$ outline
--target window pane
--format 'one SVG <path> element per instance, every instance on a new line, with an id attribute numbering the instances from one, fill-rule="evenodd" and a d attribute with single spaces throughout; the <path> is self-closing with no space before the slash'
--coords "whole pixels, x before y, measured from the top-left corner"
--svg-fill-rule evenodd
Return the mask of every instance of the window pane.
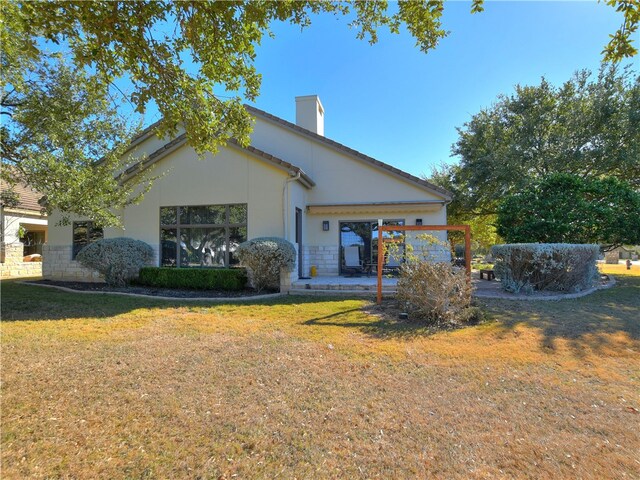
<path id="1" fill-rule="evenodd" d="M 196 266 L 224 266 L 225 240 L 225 228 L 183 228 L 181 231 L 181 267 Z"/>
<path id="2" fill-rule="evenodd" d="M 181 224 L 224 224 L 226 219 L 226 207 L 223 205 L 214 205 L 210 206 L 188 207 L 181 207 L 180 212 L 180 220 Z"/>
<path id="3" fill-rule="evenodd" d="M 177 225 L 177 211 L 176 207 L 160 207 L 160 225 Z"/>
<path id="4" fill-rule="evenodd" d="M 205 207 L 206 211 L 206 221 L 202 223 L 217 224 L 226 224 L 226 207 L 223 205 L 218 205 L 216 206 L 211 206 Z"/>
<path id="5" fill-rule="evenodd" d="M 229 205 L 229 224 L 247 224 L 247 204 L 240 204 L 236 205 Z"/>
<path id="6" fill-rule="evenodd" d="M 247 241 L 247 227 L 231 227 L 229 230 L 229 266 L 236 265 L 240 263 L 235 253 L 240 243 Z"/>
<path id="7" fill-rule="evenodd" d="M 89 222 L 73 222 L 73 240 L 72 257 L 74 260 L 77 254 L 88 242 L 88 238 Z"/>
<path id="8" fill-rule="evenodd" d="M 89 243 L 92 243 L 103 238 L 104 236 L 102 227 L 96 227 L 91 224 L 91 227 L 89 231 L 89 240 L 88 238 Z"/>
<path id="9" fill-rule="evenodd" d="M 177 243 L 176 241 L 177 233 L 176 229 L 161 229 L 161 266 L 166 266 L 173 267 L 177 266 Z"/>

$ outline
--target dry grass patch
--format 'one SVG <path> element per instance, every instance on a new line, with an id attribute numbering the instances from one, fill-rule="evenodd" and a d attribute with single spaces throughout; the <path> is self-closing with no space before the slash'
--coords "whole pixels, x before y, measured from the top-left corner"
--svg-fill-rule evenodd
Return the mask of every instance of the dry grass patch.
<path id="1" fill-rule="evenodd" d="M 115 297 L 70 294 L 12 283 L 2 283 L 2 464 L 3 478 L 233 478 L 399 478 L 432 476 L 438 478 L 639 478 L 640 468 L 636 453 L 640 448 L 640 322 L 640 277 L 621 276 L 616 287 L 581 299 L 556 302 L 486 301 L 486 307 L 493 320 L 483 325 L 436 334 L 375 312 L 365 300 L 290 297 L 283 300 L 232 305 L 192 304 Z"/>

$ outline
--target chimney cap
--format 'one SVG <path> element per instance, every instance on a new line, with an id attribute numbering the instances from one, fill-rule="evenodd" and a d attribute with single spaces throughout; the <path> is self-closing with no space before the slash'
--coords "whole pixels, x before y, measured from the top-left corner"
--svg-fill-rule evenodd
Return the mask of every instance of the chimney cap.
<path id="1" fill-rule="evenodd" d="M 296 96 L 295 99 L 296 103 L 301 102 L 305 102 L 315 100 L 317 103 L 319 107 L 321 113 L 324 114 L 324 108 L 320 99 L 318 95 L 314 94 L 315 95 L 310 95 Z"/>

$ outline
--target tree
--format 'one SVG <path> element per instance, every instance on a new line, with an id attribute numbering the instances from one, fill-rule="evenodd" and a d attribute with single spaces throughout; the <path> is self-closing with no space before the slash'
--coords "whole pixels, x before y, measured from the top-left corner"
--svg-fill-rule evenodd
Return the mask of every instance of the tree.
<path id="1" fill-rule="evenodd" d="M 24 99 L 31 94 L 30 76 L 41 68 L 46 50 L 57 46 L 69 54 L 71 71 L 78 76 L 88 75 L 84 83 L 76 84 L 79 91 L 87 84 L 95 98 L 100 93 L 107 99 L 119 80 L 124 78 L 131 82 L 133 91 L 126 98 L 141 115 L 152 101 L 156 104 L 163 118 L 156 132 L 161 136 L 171 136 L 181 125 L 185 128 L 189 144 L 202 154 L 208 151 L 214 153 L 232 137 L 246 145 L 251 129 L 251 118 L 242 105 L 242 99 L 255 100 L 259 92 L 260 76 L 254 65 L 256 49 L 264 35 L 271 35 L 270 24 L 283 20 L 302 27 L 310 25 L 313 14 L 329 14 L 349 16 L 357 38 L 376 42 L 378 29 L 385 28 L 396 34 L 404 27 L 415 38 L 417 46 L 425 52 L 435 47 L 446 34 L 441 25 L 444 0 L 401 1 L 394 12 L 390 11 L 387 1 L 278 1 L 225 1 L 175 2 L 170 0 L 123 2 L 47 1 L 37 2 L 10 0 L 1 2 L 0 58 L 2 97 L 2 114 L 11 117 L 21 106 L 14 97 Z M 637 53 L 631 40 L 640 20 L 636 0 L 606 0 L 624 14 L 624 22 L 605 51 L 606 58 L 617 60 Z M 57 203 L 54 193 L 61 190 L 54 182 L 37 184 L 38 177 L 24 179 L 47 194 L 49 208 L 84 210 L 79 202 Z M 51 155 L 51 137 L 33 153 Z M 15 149 L 12 138 L 2 135 L 2 152 Z M 471 12 L 482 11 L 482 0 L 472 0 Z M 65 158 L 63 152 L 56 155 L 69 166 L 74 160 Z M 112 222 L 118 220 L 102 212 L 102 220 Z M 21 168 L 22 174 L 30 176 L 28 168 Z M 86 150 L 84 159 L 89 160 L 91 152 Z M 64 123 L 59 123 L 58 131 L 64 130 Z M 99 147 L 101 154 L 108 141 Z M 101 184 L 97 177 L 94 186 Z"/>
<path id="2" fill-rule="evenodd" d="M 451 151 L 460 157 L 460 163 L 434 172 L 434 182 L 452 191 L 456 197 L 450 210 L 475 215 L 495 214 L 500 199 L 519 191 L 531 182 L 555 173 L 565 173 L 584 178 L 596 178 L 610 176 L 626 181 L 636 188 L 640 188 L 640 77 L 628 68 L 622 70 L 613 65 L 603 65 L 594 81 L 588 71 L 577 72 L 570 80 L 560 87 L 554 87 L 544 79 L 536 86 L 517 86 L 515 94 L 508 96 L 500 96 L 493 106 L 478 113 L 459 130 L 459 138 Z"/>
<path id="3" fill-rule="evenodd" d="M 532 183 L 521 191 L 508 196 L 502 200 L 498 208 L 497 231 L 508 243 L 595 243 L 602 244 L 606 250 L 625 244 L 640 244 L 640 193 L 624 182 L 612 177 L 597 179 L 587 179 L 568 174 L 552 174 L 546 178 Z"/>
<path id="4" fill-rule="evenodd" d="M 447 206 L 447 223 L 453 225 L 466 224 L 470 226 L 472 239 L 472 248 L 474 252 L 488 253 L 493 245 L 500 243 L 502 240 L 498 234 L 495 227 L 496 217 L 496 213 L 481 215 L 477 215 L 470 211 L 465 209 L 465 203 L 459 199 L 465 199 L 465 192 L 460 189 L 458 185 L 453 182 L 455 177 L 452 173 L 459 169 L 459 165 L 450 165 L 444 164 L 433 169 L 431 177 L 426 179 L 432 183 L 448 190 L 453 194 L 453 201 Z M 454 231 L 447 233 L 452 245 L 464 243 L 464 236 L 463 232 Z"/>
<path id="5" fill-rule="evenodd" d="M 152 179 L 149 171 L 141 175 L 136 182 L 122 183 L 118 175 L 131 161 L 125 152 L 136 127 L 128 123 L 105 98 L 105 85 L 96 77 L 68 65 L 57 55 L 31 65 L 28 78 L 18 87 L 6 92 L 3 97 L 4 111 L 11 120 L 2 123 L 0 150 L 2 154 L 2 179 L 11 185 L 21 182 L 44 194 L 43 209 L 48 212 L 54 207 L 63 212 L 62 223 L 67 223 L 69 212 L 92 218 L 99 225 L 119 225 L 118 210 L 137 201 L 148 188 Z"/>

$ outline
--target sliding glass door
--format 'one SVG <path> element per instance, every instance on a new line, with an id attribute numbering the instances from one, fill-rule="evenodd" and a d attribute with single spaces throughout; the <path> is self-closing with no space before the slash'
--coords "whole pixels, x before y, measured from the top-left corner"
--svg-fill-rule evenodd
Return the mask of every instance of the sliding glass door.
<path id="1" fill-rule="evenodd" d="M 339 223 L 340 227 L 340 274 L 352 272 L 352 268 L 348 268 L 345 263 L 345 247 L 358 247 L 360 258 L 360 262 L 364 269 L 373 272 L 377 269 L 378 242 L 378 220 L 372 220 L 368 221 L 344 221 Z M 404 220 L 392 219 L 382 221 L 383 225 L 404 225 Z M 385 238 L 392 238 L 394 232 L 384 232 Z"/>

